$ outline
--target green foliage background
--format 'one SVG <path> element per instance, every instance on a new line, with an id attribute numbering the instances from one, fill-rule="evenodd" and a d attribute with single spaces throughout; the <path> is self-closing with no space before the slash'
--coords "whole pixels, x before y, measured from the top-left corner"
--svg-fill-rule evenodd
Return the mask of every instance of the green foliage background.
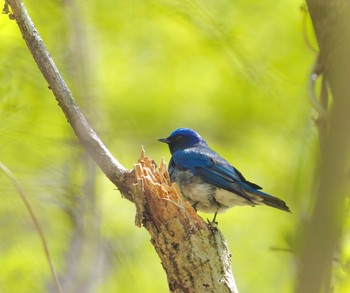
<path id="1" fill-rule="evenodd" d="M 292 215 L 265 207 L 233 209 L 217 218 L 231 250 L 233 271 L 240 292 L 291 292 L 296 268 L 294 252 L 297 247 L 296 229 L 309 209 L 317 146 L 307 91 L 308 77 L 315 55 L 308 47 L 304 34 L 313 35 L 300 7 L 303 2 L 292 0 L 278 2 L 266 0 L 252 2 L 240 0 L 198 1 L 155 0 L 109 1 L 58 1 L 50 0 L 25 3 L 52 56 L 70 87 L 80 106 L 109 149 L 125 167 L 131 168 L 138 158 L 142 144 L 150 157 L 159 162 L 163 156 L 168 160 L 170 156 L 167 148 L 156 141 L 178 127 L 191 127 L 198 131 L 212 147 L 240 169 L 248 179 L 263 186 L 266 191 L 284 199 L 293 211 Z M 145 230 L 134 227 L 135 209 L 95 167 L 81 148 L 23 42 L 15 22 L 2 15 L 0 23 L 0 149 L 1 159 L 15 174 L 25 190 L 37 213 L 49 242 L 55 264 L 62 280 L 70 280 L 64 292 L 167 292 L 166 276 Z M 0 176 L 1 205 L 0 212 L 0 292 L 14 293 L 53 292 L 51 278 L 40 242 L 27 213 L 15 190 L 4 176 Z M 341 293 L 349 289 L 348 274 L 343 271 L 336 281 Z"/>

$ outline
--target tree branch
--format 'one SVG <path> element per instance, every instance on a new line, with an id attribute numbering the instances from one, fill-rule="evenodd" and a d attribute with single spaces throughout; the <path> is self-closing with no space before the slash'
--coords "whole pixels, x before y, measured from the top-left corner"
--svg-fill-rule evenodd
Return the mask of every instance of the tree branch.
<path id="1" fill-rule="evenodd" d="M 44 43 L 34 25 L 24 6 L 23 2 L 16 0 L 8 0 L 7 2 L 11 8 L 13 17 L 16 21 L 27 46 L 49 86 L 55 96 L 58 103 L 75 133 L 77 137 L 105 174 L 112 182 L 119 186 L 123 186 L 123 178 L 126 170 L 111 154 L 99 138 L 95 132 L 90 126 L 74 100 L 73 96 L 46 48 Z"/>
<path id="2" fill-rule="evenodd" d="M 187 292 L 238 293 L 232 273 L 230 263 L 230 254 L 226 243 L 218 229 L 204 222 L 196 213 L 190 204 L 183 199 L 176 185 L 170 182 L 164 161 L 158 169 L 154 162 L 142 154 L 138 164 L 131 171 L 124 168 L 111 154 L 88 123 L 76 104 L 72 95 L 49 54 L 39 34 L 29 16 L 21 0 L 6 0 L 12 11 L 9 19 L 15 19 L 26 43 L 40 70 L 47 81 L 68 121 L 82 144 L 100 167 L 105 174 L 119 189 L 124 197 L 135 203 L 137 211 L 136 218 L 136 225 L 145 227 L 151 235 L 151 241 L 162 261 L 163 266 L 167 274 L 170 292 Z"/>

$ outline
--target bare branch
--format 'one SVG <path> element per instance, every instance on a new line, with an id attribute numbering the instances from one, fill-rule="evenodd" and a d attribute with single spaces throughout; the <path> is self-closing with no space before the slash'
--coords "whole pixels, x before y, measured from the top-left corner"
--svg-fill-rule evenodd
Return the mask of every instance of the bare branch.
<path id="1" fill-rule="evenodd" d="M 55 96 L 58 103 L 78 138 L 109 179 L 119 187 L 124 187 L 123 181 L 124 176 L 127 171 L 112 155 L 99 138 L 95 132 L 90 126 L 77 105 L 67 85 L 61 75 L 49 53 L 46 48 L 44 43 L 35 27 L 22 2 L 17 0 L 8 0 L 7 2 L 11 8 L 13 16 L 16 21 L 24 39 L 30 51 L 40 70 L 48 83 L 50 88 Z"/>
<path id="2" fill-rule="evenodd" d="M 137 211 L 136 220 L 136 225 L 145 227 L 151 235 L 151 241 L 162 261 L 163 266 L 167 274 L 170 292 L 177 292 L 238 293 L 232 273 L 230 263 L 230 253 L 225 241 L 217 228 L 204 222 L 196 213 L 192 206 L 184 200 L 175 184 L 171 185 L 164 161 L 158 169 L 154 162 L 148 158 L 142 153 L 141 158 L 132 171 L 126 170 L 110 153 L 90 126 L 76 104 L 71 93 L 56 67 L 23 4 L 20 0 L 6 0 L 13 13 L 11 19 L 15 19 L 21 31 L 22 35 L 38 66 L 47 81 L 68 121 L 82 144 L 97 163 L 105 174 L 119 189 L 125 197 L 135 203 Z"/>

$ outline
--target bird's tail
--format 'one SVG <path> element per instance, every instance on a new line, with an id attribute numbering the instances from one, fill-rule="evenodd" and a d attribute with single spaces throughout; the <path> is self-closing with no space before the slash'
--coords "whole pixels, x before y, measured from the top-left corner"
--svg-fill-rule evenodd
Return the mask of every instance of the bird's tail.
<path id="1" fill-rule="evenodd" d="M 263 199 L 263 203 L 269 206 L 285 211 L 291 213 L 290 209 L 284 201 L 278 198 L 271 195 L 266 194 L 262 192 L 259 192 L 259 196 Z"/>
<path id="2" fill-rule="evenodd" d="M 268 194 L 258 189 L 262 189 L 258 185 L 250 183 L 251 182 L 246 182 L 242 184 L 241 185 L 242 189 L 247 193 L 248 193 L 252 203 L 257 205 L 264 204 L 268 206 L 272 207 L 291 213 L 290 209 L 284 201 L 278 198 Z"/>
<path id="3" fill-rule="evenodd" d="M 260 205 L 262 204 L 282 210 L 291 213 L 290 209 L 284 201 L 278 198 L 263 192 L 250 187 L 245 186 L 245 191 L 249 194 L 252 201 L 252 203 Z"/>

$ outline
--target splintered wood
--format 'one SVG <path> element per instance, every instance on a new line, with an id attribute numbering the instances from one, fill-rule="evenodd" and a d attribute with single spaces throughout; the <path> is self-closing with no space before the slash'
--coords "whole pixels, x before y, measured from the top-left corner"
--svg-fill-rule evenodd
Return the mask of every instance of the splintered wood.
<path id="1" fill-rule="evenodd" d="M 152 223 L 159 228 L 162 225 L 170 220 L 178 219 L 180 221 L 184 224 L 192 226 L 203 226 L 202 220 L 199 218 L 191 204 L 182 197 L 180 189 L 176 183 L 171 183 L 166 164 L 163 158 L 160 165 L 159 168 L 155 162 L 145 155 L 143 148 L 138 163 L 133 166 L 137 181 L 137 187 L 140 189 L 142 196 L 134 198 L 134 200 L 137 210 L 136 218 L 135 221 L 137 226 L 139 226 Z M 193 222 L 187 221 L 191 218 Z"/>
<path id="2" fill-rule="evenodd" d="M 177 184 L 170 182 L 170 178 L 164 158 L 163 157 L 159 168 L 155 162 L 145 155 L 143 147 L 140 158 L 137 165 L 136 163 L 134 166 L 135 173 L 138 181 L 142 179 L 143 188 L 147 189 L 159 197 L 162 198 L 175 201 L 177 203 L 184 203 L 181 193 Z"/>

